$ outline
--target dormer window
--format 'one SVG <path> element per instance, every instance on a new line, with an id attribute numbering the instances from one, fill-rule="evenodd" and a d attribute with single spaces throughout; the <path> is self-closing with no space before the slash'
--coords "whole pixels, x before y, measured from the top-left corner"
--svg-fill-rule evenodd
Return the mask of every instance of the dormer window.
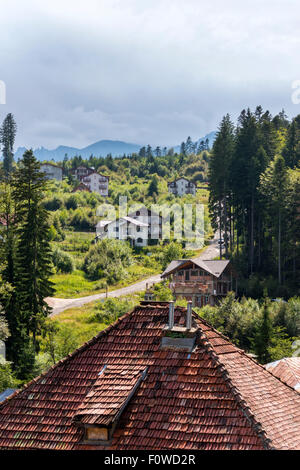
<path id="1" fill-rule="evenodd" d="M 141 383 L 146 377 L 147 369 L 140 366 L 112 365 L 107 365 L 102 368 L 91 390 L 89 391 L 84 400 L 78 408 L 73 420 L 78 426 L 84 428 L 83 444 L 98 445 L 110 445 L 114 431 L 119 421 L 120 417 L 137 390 Z"/>

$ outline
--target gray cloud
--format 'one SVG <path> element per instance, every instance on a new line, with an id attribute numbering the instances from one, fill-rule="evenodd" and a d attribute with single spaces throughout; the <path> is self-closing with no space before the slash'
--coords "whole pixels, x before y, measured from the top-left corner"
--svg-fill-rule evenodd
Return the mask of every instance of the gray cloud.
<path id="1" fill-rule="evenodd" d="M 14 112 L 19 128 L 17 145 L 54 147 L 60 144 L 80 147 L 101 139 L 119 139 L 144 144 L 175 145 L 190 135 L 197 138 L 216 128 L 222 116 L 229 111 L 235 119 L 242 108 L 259 104 L 276 114 L 283 106 L 290 116 L 300 113 L 300 108 L 291 102 L 292 80 L 300 79 L 299 54 L 300 38 L 297 25 L 300 9 L 297 1 L 258 1 L 246 2 L 213 0 L 208 2 L 173 0 L 88 0 L 81 2 L 62 0 L 49 2 L 12 0 L 6 6 L 2 6 L 0 18 L 0 79 L 5 81 L 7 88 L 7 105 L 0 105 L 0 120 L 9 112 Z"/>

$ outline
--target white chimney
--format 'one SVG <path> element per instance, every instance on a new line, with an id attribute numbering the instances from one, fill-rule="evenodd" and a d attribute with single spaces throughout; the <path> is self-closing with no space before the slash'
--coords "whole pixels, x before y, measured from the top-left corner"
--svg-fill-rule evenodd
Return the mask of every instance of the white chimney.
<path id="1" fill-rule="evenodd" d="M 192 327 L 192 303 L 190 300 L 187 305 L 187 312 L 186 327 L 189 331 Z"/>
<path id="2" fill-rule="evenodd" d="M 170 301 L 169 304 L 169 329 L 172 329 L 174 326 L 174 301 Z"/>

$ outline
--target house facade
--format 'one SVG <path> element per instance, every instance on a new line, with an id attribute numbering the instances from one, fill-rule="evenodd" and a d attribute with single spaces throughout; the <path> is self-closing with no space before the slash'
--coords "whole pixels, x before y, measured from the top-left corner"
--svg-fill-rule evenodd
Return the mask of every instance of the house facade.
<path id="1" fill-rule="evenodd" d="M 80 165 L 80 166 L 73 170 L 72 171 L 73 176 L 80 181 L 82 177 L 84 177 L 88 175 L 90 173 L 94 171 L 94 168 L 90 168 L 83 165 Z"/>
<path id="2" fill-rule="evenodd" d="M 236 280 L 233 275 L 230 261 L 226 260 L 204 260 L 197 258 L 193 259 L 172 261 L 163 273 L 161 277 L 169 280 L 169 285 L 176 299 L 182 297 L 192 302 L 193 306 L 202 307 L 206 305 L 214 306 L 222 297 L 226 296 L 228 292 L 236 289 Z"/>
<path id="3" fill-rule="evenodd" d="M 0 404 L 0 450 L 120 450 L 171 451 L 182 450 L 186 453 L 198 450 L 300 450 L 300 402 L 298 393 L 277 378 L 197 315 L 189 308 L 174 306 L 174 303 L 144 301 L 64 359 L 14 393 Z"/>
<path id="4" fill-rule="evenodd" d="M 50 163 L 45 163 L 40 165 L 40 170 L 46 174 L 46 178 L 49 179 L 54 179 L 58 181 L 62 181 L 63 172 L 62 168 Z"/>
<path id="5" fill-rule="evenodd" d="M 108 195 L 109 181 L 109 177 L 100 174 L 93 170 L 85 176 L 81 176 L 80 180 L 84 185 L 88 187 L 91 192 L 95 192 L 99 194 L 104 197 L 107 197 Z"/>
<path id="6" fill-rule="evenodd" d="M 188 194 L 196 195 L 196 186 L 194 183 L 183 177 L 179 178 L 173 182 L 168 183 L 168 192 L 178 196 L 182 196 Z"/>
<path id="7" fill-rule="evenodd" d="M 121 240 L 129 240 L 133 246 L 141 247 L 156 243 L 162 237 L 162 217 L 144 206 L 131 212 L 126 216 L 119 218 L 115 221 L 105 220 L 100 221 L 97 225 L 97 239 L 109 238 L 113 238 Z"/>
<path id="8" fill-rule="evenodd" d="M 141 222 L 140 221 L 127 216 L 117 219 L 114 221 L 100 221 L 97 225 L 97 232 L 96 241 L 101 240 L 105 238 L 116 239 L 126 241 L 131 241 L 132 246 L 136 246 L 141 247 L 147 245 L 148 237 L 148 224 Z"/>

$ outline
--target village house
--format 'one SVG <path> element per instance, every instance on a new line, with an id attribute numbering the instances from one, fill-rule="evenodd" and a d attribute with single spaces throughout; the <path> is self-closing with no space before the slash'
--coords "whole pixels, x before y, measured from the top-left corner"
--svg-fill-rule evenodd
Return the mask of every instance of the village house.
<path id="1" fill-rule="evenodd" d="M 168 183 L 168 189 L 169 193 L 171 193 L 175 195 L 182 196 L 188 194 L 196 195 L 196 186 L 194 183 L 183 177 L 181 177 L 172 182 Z"/>
<path id="2" fill-rule="evenodd" d="M 90 173 L 94 171 L 94 168 L 90 168 L 83 165 L 80 165 L 80 166 L 73 170 L 71 170 L 71 172 L 76 179 L 81 180 L 81 178 L 86 176 Z"/>
<path id="3" fill-rule="evenodd" d="M 87 187 L 88 187 L 91 192 L 95 192 L 99 194 L 104 197 L 108 197 L 109 177 L 100 174 L 93 170 L 85 176 L 80 177 L 81 184 L 82 183 Z"/>
<path id="4" fill-rule="evenodd" d="M 80 183 L 73 191 L 86 191 L 95 192 L 99 194 L 104 197 L 108 196 L 109 181 L 109 177 L 100 174 L 96 172 L 94 168 L 87 167 L 82 165 L 71 171 L 73 175 Z"/>
<path id="5" fill-rule="evenodd" d="M 203 260 L 200 258 L 176 260 L 171 262 L 162 274 L 162 279 L 169 279 L 170 283 L 169 285 L 176 299 L 182 297 L 192 302 L 194 306 L 201 307 L 205 305 L 214 305 L 224 296 L 226 296 L 229 291 L 236 290 L 236 280 L 234 277 L 230 261 L 226 260 Z"/>
<path id="6" fill-rule="evenodd" d="M 96 240 L 100 240 L 104 238 L 113 238 L 121 240 L 129 240 L 133 246 L 141 247 L 156 243 L 162 236 L 162 217 L 144 206 L 131 212 L 126 216 L 116 219 L 115 221 L 105 220 L 100 221 L 97 225 L 97 233 Z"/>
<path id="7" fill-rule="evenodd" d="M 0 404 L 0 449 L 103 450 L 167 450 L 172 451 L 219 450 L 300 450 L 300 405 L 299 394 L 268 371 L 192 311 L 191 304 L 187 307 L 174 307 L 174 303 L 144 301 L 67 357 L 14 393 Z"/>
<path id="8" fill-rule="evenodd" d="M 97 225 L 97 230 L 96 241 L 101 240 L 105 238 L 116 239 L 126 241 L 130 241 L 133 246 L 146 246 L 148 239 L 148 224 L 141 222 L 140 221 L 127 216 L 124 216 L 114 221 L 106 220 L 100 221 Z"/>
<path id="9" fill-rule="evenodd" d="M 58 181 L 62 181 L 63 171 L 59 166 L 49 163 L 42 163 L 40 167 L 41 172 L 43 172 L 46 174 L 46 178 L 49 179 L 55 179 Z"/>

